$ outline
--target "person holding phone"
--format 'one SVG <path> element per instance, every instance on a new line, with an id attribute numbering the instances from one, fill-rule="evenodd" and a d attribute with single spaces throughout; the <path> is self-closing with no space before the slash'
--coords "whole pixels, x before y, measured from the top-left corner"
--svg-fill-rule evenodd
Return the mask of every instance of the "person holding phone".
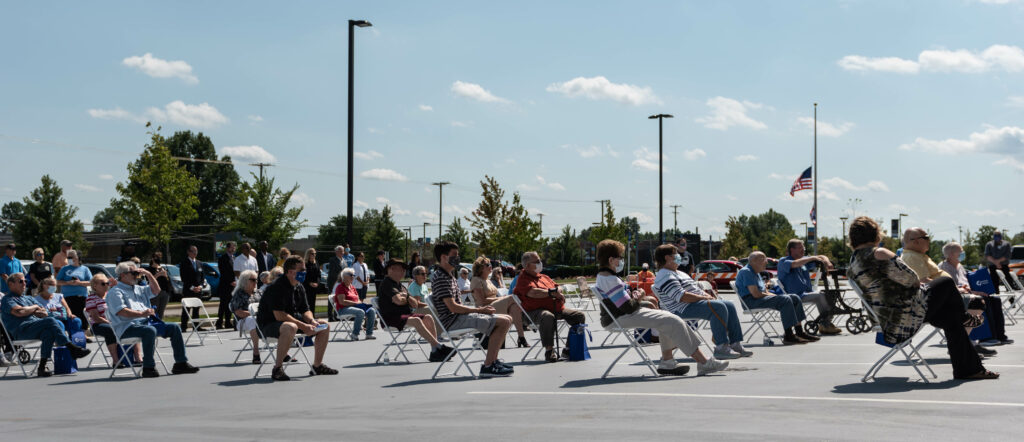
<path id="1" fill-rule="evenodd" d="M 61 288 L 61 292 L 72 314 L 80 318 L 86 316 L 84 311 L 88 292 L 89 282 L 93 276 L 90 270 L 81 263 L 81 258 L 78 251 L 70 249 L 67 253 L 68 261 L 67 265 L 63 266 L 58 273 L 57 279 L 57 286 Z M 88 330 L 88 324 L 83 324 L 83 329 Z"/>
<path id="2" fill-rule="evenodd" d="M 585 323 L 586 317 L 583 312 L 565 307 L 565 299 L 561 288 L 549 276 L 542 274 L 543 265 L 538 252 L 531 251 L 523 254 L 522 259 L 523 270 L 520 274 L 514 288 L 514 294 L 520 298 L 523 308 L 531 319 L 540 329 L 541 340 L 545 350 L 545 359 L 549 362 L 556 362 L 560 360 L 559 356 L 554 350 L 554 342 L 557 320 L 562 319 L 572 326 Z M 568 358 L 568 348 L 564 348 L 561 358 Z"/>

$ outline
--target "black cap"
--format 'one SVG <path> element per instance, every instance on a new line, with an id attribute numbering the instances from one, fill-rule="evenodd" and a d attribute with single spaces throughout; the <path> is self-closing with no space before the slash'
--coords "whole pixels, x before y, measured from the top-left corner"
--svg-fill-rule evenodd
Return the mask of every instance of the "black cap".
<path id="1" fill-rule="evenodd" d="M 390 258 L 387 262 L 385 266 L 385 269 L 387 269 L 394 265 L 398 265 L 405 269 L 407 268 L 407 265 L 403 260 L 395 258 Z"/>

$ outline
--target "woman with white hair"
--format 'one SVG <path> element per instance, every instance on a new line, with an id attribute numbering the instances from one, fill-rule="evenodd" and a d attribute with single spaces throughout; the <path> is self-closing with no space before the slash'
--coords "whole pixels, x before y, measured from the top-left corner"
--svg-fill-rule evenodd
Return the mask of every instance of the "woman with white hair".
<path id="1" fill-rule="evenodd" d="M 457 281 L 458 288 L 460 292 L 461 300 L 463 304 L 468 305 L 472 302 L 472 293 L 470 277 L 470 270 L 464 267 L 459 266 L 459 271 Z"/>
<path id="2" fill-rule="evenodd" d="M 358 292 L 352 283 L 356 272 L 351 268 L 347 268 L 342 271 L 339 282 L 335 288 L 335 308 L 339 316 L 348 315 L 354 316 L 352 332 L 349 338 L 353 341 L 358 340 L 360 329 L 365 330 L 365 340 L 377 339 L 373 336 L 374 325 L 376 320 L 376 312 L 367 304 L 361 303 Z"/>
<path id="3" fill-rule="evenodd" d="M 254 317 L 249 309 L 250 304 L 255 302 L 255 294 L 257 282 L 257 276 L 255 271 L 249 270 L 245 270 L 240 273 L 235 287 L 232 293 L 229 307 L 237 319 L 236 327 L 239 331 L 249 333 L 253 346 L 253 364 L 260 364 L 261 359 L 259 352 L 259 335 L 256 329 L 257 325 Z"/>
<path id="4" fill-rule="evenodd" d="M 988 320 L 988 324 L 993 337 L 989 340 L 983 341 L 982 346 L 989 346 L 1009 344 L 1014 342 L 1005 333 L 1005 321 L 1001 300 L 991 297 L 988 293 L 971 290 L 965 269 L 961 264 L 965 257 L 964 251 L 961 245 L 955 241 L 951 241 L 943 246 L 942 251 L 945 259 L 937 266 L 942 270 L 949 274 L 959 289 L 962 295 L 973 295 L 983 297 L 985 305 L 985 312 Z"/>

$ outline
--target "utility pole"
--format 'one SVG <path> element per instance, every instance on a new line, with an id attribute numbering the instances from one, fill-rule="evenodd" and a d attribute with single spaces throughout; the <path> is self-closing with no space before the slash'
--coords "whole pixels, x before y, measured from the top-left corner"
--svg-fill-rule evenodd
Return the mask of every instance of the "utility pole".
<path id="1" fill-rule="evenodd" d="M 818 237 L 820 236 L 817 229 L 817 223 L 816 221 L 819 214 L 817 213 L 818 191 L 818 183 L 817 178 L 818 174 L 817 155 L 817 103 L 814 103 L 814 145 L 813 168 L 813 185 L 814 199 L 812 211 L 813 216 L 811 220 L 815 227 L 816 235 L 813 245 L 813 252 L 816 256 L 818 249 Z M 807 239 L 805 233 L 805 235 L 805 242 Z"/>
<path id="2" fill-rule="evenodd" d="M 411 234 L 411 230 L 412 226 L 406 228 L 402 230 L 405 230 L 407 234 L 406 249 L 406 257 L 407 259 L 410 255 L 410 250 Z"/>
<path id="3" fill-rule="evenodd" d="M 603 227 L 605 223 L 605 204 L 608 203 L 610 204 L 610 200 L 597 200 L 594 202 L 599 202 L 601 205 L 601 214 L 600 223 Z"/>
<path id="4" fill-rule="evenodd" d="M 846 237 L 847 233 L 845 228 L 846 222 L 846 221 L 850 218 L 845 216 L 839 218 L 842 220 L 843 226 L 842 232 L 843 238 L 843 242 L 845 245 L 846 241 Z"/>
<path id="5" fill-rule="evenodd" d="M 542 237 L 543 235 L 543 218 L 545 214 L 541 213 L 538 213 L 539 221 L 539 225 L 541 232 Z"/>
<path id="6" fill-rule="evenodd" d="M 424 222 L 423 225 L 423 235 L 421 249 L 421 257 L 426 255 L 425 254 L 425 247 L 427 242 L 426 233 L 426 227 L 430 225 L 430 223 L 428 222 Z"/>
<path id="7" fill-rule="evenodd" d="M 663 245 L 665 241 L 663 226 L 663 210 L 664 206 L 663 187 L 663 118 L 673 118 L 673 116 L 669 114 L 658 114 L 647 117 L 650 119 L 657 119 L 659 122 L 659 149 L 658 153 L 659 159 L 658 167 L 659 175 L 659 192 L 658 196 L 659 214 L 659 240 Z"/>
<path id="8" fill-rule="evenodd" d="M 961 246 L 963 245 L 962 234 L 962 226 L 958 226 L 959 244 L 960 242 Z"/>
<path id="9" fill-rule="evenodd" d="M 677 232 L 678 234 L 678 224 L 677 220 L 678 210 L 681 206 L 682 205 L 671 205 L 670 207 L 674 208 L 673 209 L 674 224 L 674 228 Z"/>
<path id="10" fill-rule="evenodd" d="M 439 186 L 439 210 L 438 239 L 442 235 L 443 215 L 442 217 L 443 199 L 443 186 L 451 183 L 444 180 L 444 182 L 435 182 L 430 184 Z"/>
<path id="11" fill-rule="evenodd" d="M 261 163 L 255 163 L 249 164 L 252 166 L 259 167 L 260 172 L 259 173 L 260 179 L 262 180 L 264 176 L 264 167 L 272 167 L 273 165 L 268 163 L 264 163 L 260 162 Z"/>

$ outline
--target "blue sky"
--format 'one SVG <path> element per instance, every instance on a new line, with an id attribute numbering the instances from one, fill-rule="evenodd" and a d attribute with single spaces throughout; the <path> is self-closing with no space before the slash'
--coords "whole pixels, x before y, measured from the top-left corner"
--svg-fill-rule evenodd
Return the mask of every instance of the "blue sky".
<path id="1" fill-rule="evenodd" d="M 519 190 L 532 214 L 544 213 L 544 233 L 552 236 L 567 223 L 579 229 L 599 220 L 601 199 L 611 199 L 618 216 L 637 215 L 646 231 L 658 229 L 657 123 L 646 116 L 666 112 L 676 117 L 665 121 L 665 204 L 681 204 L 679 227 L 721 236 L 726 216 L 776 209 L 787 215 L 799 232 L 810 211 L 809 190 L 788 197 L 790 184 L 812 162 L 811 103 L 819 102 L 819 217 L 822 235 L 839 236 L 841 216 L 855 212 L 886 219 L 908 212 L 905 225 L 921 225 L 943 238 L 956 238 L 958 226 L 996 225 L 1014 232 L 1021 230 L 1017 197 L 1024 160 L 1024 1 L 956 1 L 898 2 L 525 2 L 489 4 L 478 2 L 233 2 L 5 4 L 0 36 L 6 63 L 0 71 L 0 151 L 9 158 L 0 190 L 1 200 L 21 199 L 46 172 L 58 180 L 86 223 L 107 203 L 146 139 L 142 121 L 155 121 L 167 135 L 183 128 L 202 131 L 240 164 L 269 159 L 279 184 L 299 183 L 305 218 L 314 226 L 345 210 L 347 19 L 367 19 L 375 26 L 356 30 L 356 209 L 393 204 L 399 226 L 432 223 L 427 236 L 436 236 L 438 196 L 430 181 L 452 181 L 444 190 L 445 223 L 477 206 L 483 174 L 495 176 L 508 190 Z M 672 226 L 671 209 L 665 208 L 665 225 Z M 243 178 L 257 169 L 239 165 Z"/>

